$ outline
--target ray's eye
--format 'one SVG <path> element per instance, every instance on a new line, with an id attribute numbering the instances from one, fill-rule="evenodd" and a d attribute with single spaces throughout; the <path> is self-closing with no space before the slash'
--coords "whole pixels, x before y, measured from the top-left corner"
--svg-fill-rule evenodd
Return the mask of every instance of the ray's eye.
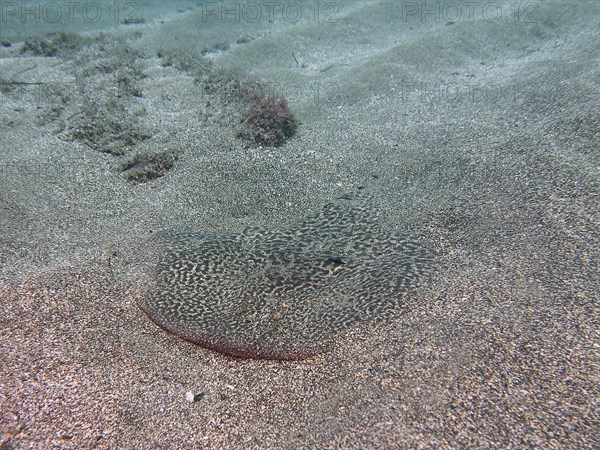
<path id="1" fill-rule="evenodd" d="M 327 261 L 332 264 L 339 265 L 347 264 L 345 263 L 347 262 L 340 257 L 334 257 L 336 256 L 327 258 Z"/>

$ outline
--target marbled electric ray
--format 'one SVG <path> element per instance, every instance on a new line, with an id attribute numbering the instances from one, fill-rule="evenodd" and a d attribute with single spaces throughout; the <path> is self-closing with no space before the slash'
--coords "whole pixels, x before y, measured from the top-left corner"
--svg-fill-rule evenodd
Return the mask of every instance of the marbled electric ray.
<path id="1" fill-rule="evenodd" d="M 319 213 L 285 229 L 248 228 L 237 234 L 213 235 L 190 231 L 162 231 L 155 234 L 144 246 L 144 259 L 148 264 L 142 277 L 144 286 L 139 299 L 140 308 L 160 327 L 198 345 L 237 357 L 291 360 L 302 359 L 323 351 L 338 333 L 357 321 L 375 318 L 395 307 L 411 292 L 429 271 L 432 261 L 431 253 L 414 243 L 380 227 L 374 210 L 363 204 L 330 204 Z"/>

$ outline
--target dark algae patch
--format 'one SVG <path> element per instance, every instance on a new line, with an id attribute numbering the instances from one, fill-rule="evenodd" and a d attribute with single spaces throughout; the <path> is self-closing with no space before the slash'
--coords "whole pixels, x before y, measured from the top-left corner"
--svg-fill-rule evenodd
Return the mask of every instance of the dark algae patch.
<path id="1" fill-rule="evenodd" d="M 138 296 L 140 308 L 160 327 L 198 345 L 233 356 L 246 358 L 292 360 L 304 359 L 327 349 L 337 334 L 357 322 L 377 318 L 401 304 L 431 269 L 433 255 L 416 243 L 386 230 L 378 224 L 376 212 L 366 204 L 330 204 L 319 213 L 285 229 L 248 228 L 237 234 L 212 235 L 199 232 L 166 230 L 157 233 L 142 247 Z"/>
<path id="2" fill-rule="evenodd" d="M 238 136 L 246 140 L 259 145 L 272 146 L 281 146 L 296 133 L 298 126 L 298 122 L 283 96 L 277 97 L 272 95 L 262 94 L 258 94 L 250 100 Z"/>
<path id="3" fill-rule="evenodd" d="M 119 169 L 127 180 L 139 183 L 149 181 L 164 176 L 173 166 L 178 157 L 177 152 L 172 150 L 162 150 L 157 152 L 145 151 L 141 151 L 128 158 L 119 165 Z"/>
<path id="4" fill-rule="evenodd" d="M 59 32 L 55 33 L 51 33 L 45 36 L 31 36 L 25 40 L 20 49 L 20 53 L 28 53 L 37 56 L 51 57 L 56 56 L 68 56 L 75 53 L 81 46 L 89 43 L 90 39 L 81 36 L 75 33 Z"/>
<path id="5" fill-rule="evenodd" d="M 118 156 L 123 155 L 136 144 L 152 137 L 151 133 L 138 123 L 137 119 L 127 111 L 121 102 L 110 99 L 105 102 L 89 102 L 82 108 L 80 112 L 71 118 L 71 125 L 68 131 L 67 137 L 73 140 L 79 140 L 96 150 Z"/>
<path id="6" fill-rule="evenodd" d="M 203 89 L 197 92 L 198 110 L 205 126 L 221 126 L 239 139 L 239 144 L 246 146 L 281 146 L 297 132 L 298 123 L 285 98 L 271 91 L 266 83 L 235 70 L 216 68 L 211 59 L 180 49 L 163 49 L 150 53 L 137 49 L 134 42 L 141 37 L 140 33 L 132 33 L 118 37 L 103 33 L 88 36 L 74 33 L 59 32 L 27 38 L 13 54 L 32 59 L 32 64 L 25 72 L 35 68 L 38 57 L 53 57 L 69 76 L 69 81 L 64 83 L 48 83 L 40 81 L 27 81 L 27 76 L 21 73 L 0 77 L 0 93 L 15 97 L 21 92 L 40 91 L 44 107 L 35 113 L 38 124 L 54 124 L 53 132 L 65 141 L 76 142 L 112 157 L 114 171 L 132 183 L 148 182 L 163 176 L 177 167 L 174 163 L 179 158 L 185 166 L 186 153 L 179 145 L 181 139 L 163 140 L 162 135 L 176 136 L 179 130 L 161 128 L 161 111 L 156 111 L 144 92 L 145 80 L 157 71 L 157 65 L 167 73 L 174 69 L 191 76 L 190 85 L 202 85 Z M 165 101 L 173 101 L 165 96 Z"/>

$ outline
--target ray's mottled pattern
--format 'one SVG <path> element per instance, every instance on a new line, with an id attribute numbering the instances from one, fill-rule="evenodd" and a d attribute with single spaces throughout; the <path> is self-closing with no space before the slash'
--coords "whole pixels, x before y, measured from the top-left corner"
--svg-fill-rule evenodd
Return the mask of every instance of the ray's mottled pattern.
<path id="1" fill-rule="evenodd" d="M 380 227 L 374 210 L 365 206 L 330 204 L 319 213 L 285 229 L 248 228 L 237 234 L 212 235 L 196 232 L 167 230 L 156 233 L 146 245 L 152 255 L 147 275 L 147 285 L 139 305 L 159 326 L 185 339 L 205 347 L 238 357 L 277 359 L 302 359 L 325 350 L 335 335 L 357 321 L 375 318 L 398 306 L 406 295 L 410 294 L 431 268 L 432 255 L 418 245 Z"/>

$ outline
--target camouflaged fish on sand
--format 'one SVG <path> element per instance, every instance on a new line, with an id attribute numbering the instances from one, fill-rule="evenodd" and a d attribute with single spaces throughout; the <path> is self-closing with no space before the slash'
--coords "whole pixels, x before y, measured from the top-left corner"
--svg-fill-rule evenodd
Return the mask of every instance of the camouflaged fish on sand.
<path id="1" fill-rule="evenodd" d="M 237 234 L 212 235 L 199 232 L 170 230 L 158 232 L 145 244 L 150 256 L 140 308 L 159 326 L 198 345 L 238 357 L 277 359 L 302 359 L 325 350 L 338 333 L 358 321 L 376 318 L 402 303 L 403 298 L 412 292 L 431 268 L 431 254 L 415 243 L 379 227 L 375 212 L 366 206 L 330 204 L 319 213 L 285 229 L 248 228 Z"/>

